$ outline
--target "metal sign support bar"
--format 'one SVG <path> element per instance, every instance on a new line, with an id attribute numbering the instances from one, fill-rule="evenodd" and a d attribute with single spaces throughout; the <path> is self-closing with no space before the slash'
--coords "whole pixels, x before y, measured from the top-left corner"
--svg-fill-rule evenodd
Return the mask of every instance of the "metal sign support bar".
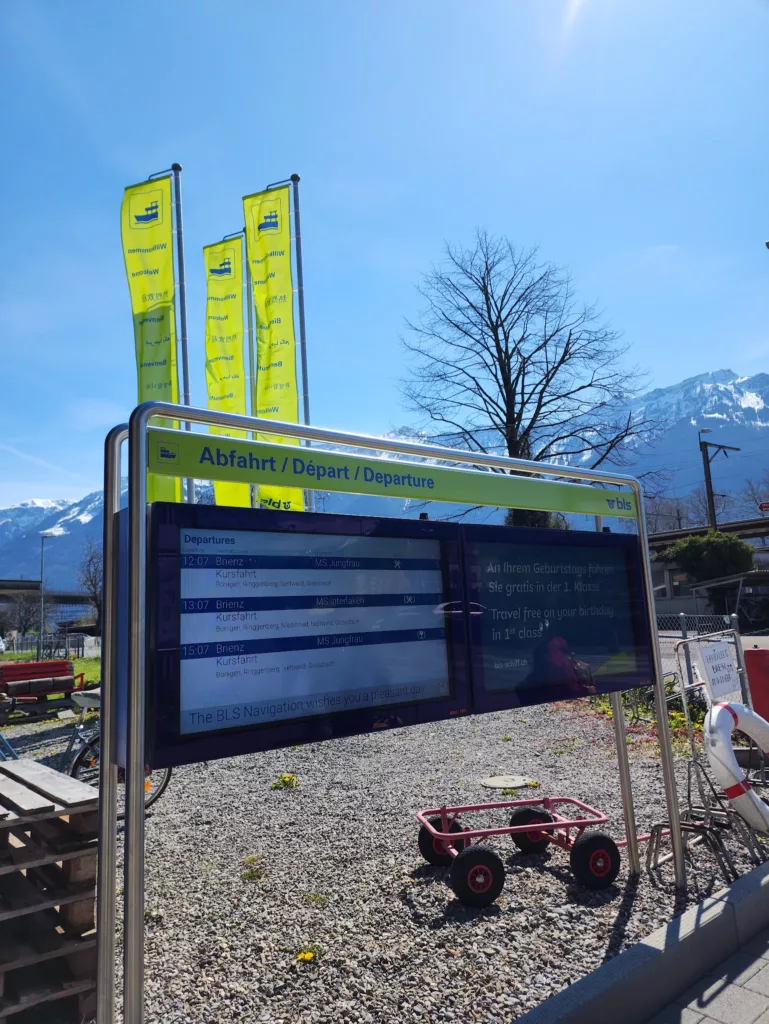
<path id="1" fill-rule="evenodd" d="M 142 1024 L 144 1017 L 144 750 L 146 629 L 147 429 L 152 418 L 178 418 L 179 406 L 166 403 L 143 403 L 132 412 L 129 427 L 129 683 L 124 908 L 124 1024 Z M 672 751 L 656 622 L 641 484 L 631 477 L 428 445 L 187 407 L 184 411 L 184 420 L 206 425 L 389 452 L 524 474 L 630 487 L 636 500 L 649 628 L 655 639 L 652 644 L 660 748 L 677 888 L 685 888 L 686 876 Z M 107 872 L 114 861 L 115 827 L 101 833 L 99 886 L 100 918 L 99 940 L 102 1002 L 98 1024 L 111 1024 L 107 983 L 110 943 L 114 943 L 115 908 Z M 113 558 L 109 569 L 105 566 L 105 625 L 115 623 L 117 603 L 114 536 L 107 523 L 113 523 L 119 504 L 120 444 L 126 432 L 124 426 L 114 428 L 107 439 L 105 476 L 113 490 L 105 490 L 105 563 L 108 550 Z M 624 772 L 620 763 L 620 783 L 627 828 L 633 820 L 629 772 Z M 110 745 L 115 727 L 115 709 L 109 697 L 103 708 L 102 734 Z M 103 691 L 114 688 L 114 649 L 108 641 L 109 660 L 104 662 Z M 113 770 L 102 771 L 100 799 L 108 805 L 114 785 Z M 628 833 L 631 873 L 635 859 Z M 108 762 L 102 749 L 102 762 L 112 764 L 114 749 Z"/>
<path id="2" fill-rule="evenodd" d="M 121 488 L 120 459 L 122 442 L 128 437 L 128 425 L 121 425 L 112 429 L 105 440 L 103 556 L 103 581 L 104 593 L 102 621 L 101 710 L 99 778 L 99 819 L 97 929 L 98 940 L 97 961 L 97 1024 L 113 1024 L 115 1017 L 115 994 L 114 989 L 115 955 L 116 847 L 117 810 L 117 769 L 115 765 L 115 710 L 113 705 L 116 657 L 117 615 L 117 513 L 120 507 Z"/>

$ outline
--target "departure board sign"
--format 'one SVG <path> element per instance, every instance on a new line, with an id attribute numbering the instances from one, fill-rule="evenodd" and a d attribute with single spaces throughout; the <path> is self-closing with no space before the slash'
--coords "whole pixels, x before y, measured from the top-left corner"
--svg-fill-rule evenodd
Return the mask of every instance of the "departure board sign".
<path id="1" fill-rule="evenodd" d="M 161 767 L 449 717 L 469 710 L 469 679 L 461 601 L 459 528 L 452 524 L 156 503 L 151 510 L 150 602 L 152 631 L 148 703 L 153 724 L 149 738 L 153 765 Z"/>
<path id="2" fill-rule="evenodd" d="M 188 734 L 356 709 L 448 697 L 450 689 L 447 643 L 442 611 L 446 599 L 439 541 L 434 539 L 347 536 L 341 535 L 185 529 L 181 531 L 181 612 L 180 733 Z"/>
<path id="3" fill-rule="evenodd" d="M 467 587 L 473 613 L 469 618 L 473 678 L 474 710 L 487 710 L 566 699 L 636 687 L 653 681 L 650 635 L 646 622 L 639 545 L 636 537 L 563 531 L 466 527 L 464 532 Z"/>
<path id="4" fill-rule="evenodd" d="M 151 507 L 148 567 L 149 657 L 147 672 L 148 758 L 158 768 L 503 709 L 631 688 L 652 682 L 651 637 L 646 619 L 640 546 L 636 536 L 448 524 L 435 522 L 157 503 Z M 118 673 L 118 704 L 125 708 L 123 673 Z M 118 747 L 123 750 L 123 726 L 118 727 Z"/>

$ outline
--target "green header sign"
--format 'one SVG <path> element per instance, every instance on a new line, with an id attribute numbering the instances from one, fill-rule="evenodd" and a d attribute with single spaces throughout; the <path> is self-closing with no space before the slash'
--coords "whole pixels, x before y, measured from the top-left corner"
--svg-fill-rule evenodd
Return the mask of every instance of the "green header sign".
<path id="1" fill-rule="evenodd" d="M 411 463 L 379 458 L 369 458 L 317 450 L 162 429 L 151 429 L 148 433 L 148 468 L 150 472 L 168 476 L 218 480 L 422 500 L 632 518 L 636 516 L 636 502 L 632 493 L 477 470 L 448 469 L 424 463 Z"/>

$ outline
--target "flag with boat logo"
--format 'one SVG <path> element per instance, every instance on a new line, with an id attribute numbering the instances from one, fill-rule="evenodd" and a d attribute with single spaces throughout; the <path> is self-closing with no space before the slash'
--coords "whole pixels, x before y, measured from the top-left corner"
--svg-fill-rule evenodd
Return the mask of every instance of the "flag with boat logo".
<path id="1" fill-rule="evenodd" d="M 247 255 L 252 286 L 257 338 L 257 361 L 254 408 L 256 416 L 293 423 L 298 423 L 298 396 L 293 308 L 293 285 L 291 267 L 290 188 L 286 186 L 250 195 L 243 198 Z M 290 510 L 304 510 L 304 496 L 299 488 L 259 487 L 259 502 L 261 506 Z M 257 439 L 298 445 L 298 440 L 259 434 Z"/>
<path id="2" fill-rule="evenodd" d="M 179 403 L 176 350 L 175 289 L 173 254 L 173 215 L 171 178 L 162 178 L 126 187 L 121 208 L 121 237 L 132 310 L 138 383 L 138 402 L 155 401 Z M 150 475 L 148 479 L 148 500 L 181 501 L 181 481 L 170 477 Z M 157 420 L 167 426 L 176 426 L 174 422 Z"/>
<path id="3" fill-rule="evenodd" d="M 229 413 L 246 414 L 246 379 L 244 365 L 243 266 L 241 238 L 236 238 L 207 246 L 203 249 L 207 286 L 205 342 L 208 408 Z M 223 481 L 214 481 L 215 501 L 220 505 L 251 507 L 250 485 Z M 247 432 L 212 426 L 209 432 L 221 436 L 246 438 Z"/>

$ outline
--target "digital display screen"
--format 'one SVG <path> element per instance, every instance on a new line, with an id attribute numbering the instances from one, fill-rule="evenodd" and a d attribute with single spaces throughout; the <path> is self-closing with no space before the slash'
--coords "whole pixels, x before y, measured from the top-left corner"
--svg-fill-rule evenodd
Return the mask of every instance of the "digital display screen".
<path id="1" fill-rule="evenodd" d="M 486 539 L 491 534 L 481 528 L 466 533 L 465 561 L 470 610 L 470 640 L 476 703 L 484 697 L 499 706 L 540 703 L 635 687 L 652 681 L 650 640 L 644 614 L 637 538 L 590 534 L 571 534 L 567 531 L 496 530 L 497 537 Z"/>
<path id="2" fill-rule="evenodd" d="M 180 607 L 179 734 L 189 735 L 384 706 L 421 702 L 451 696 L 450 662 L 445 625 L 446 592 L 440 540 L 422 538 L 183 528 L 179 536 Z"/>

